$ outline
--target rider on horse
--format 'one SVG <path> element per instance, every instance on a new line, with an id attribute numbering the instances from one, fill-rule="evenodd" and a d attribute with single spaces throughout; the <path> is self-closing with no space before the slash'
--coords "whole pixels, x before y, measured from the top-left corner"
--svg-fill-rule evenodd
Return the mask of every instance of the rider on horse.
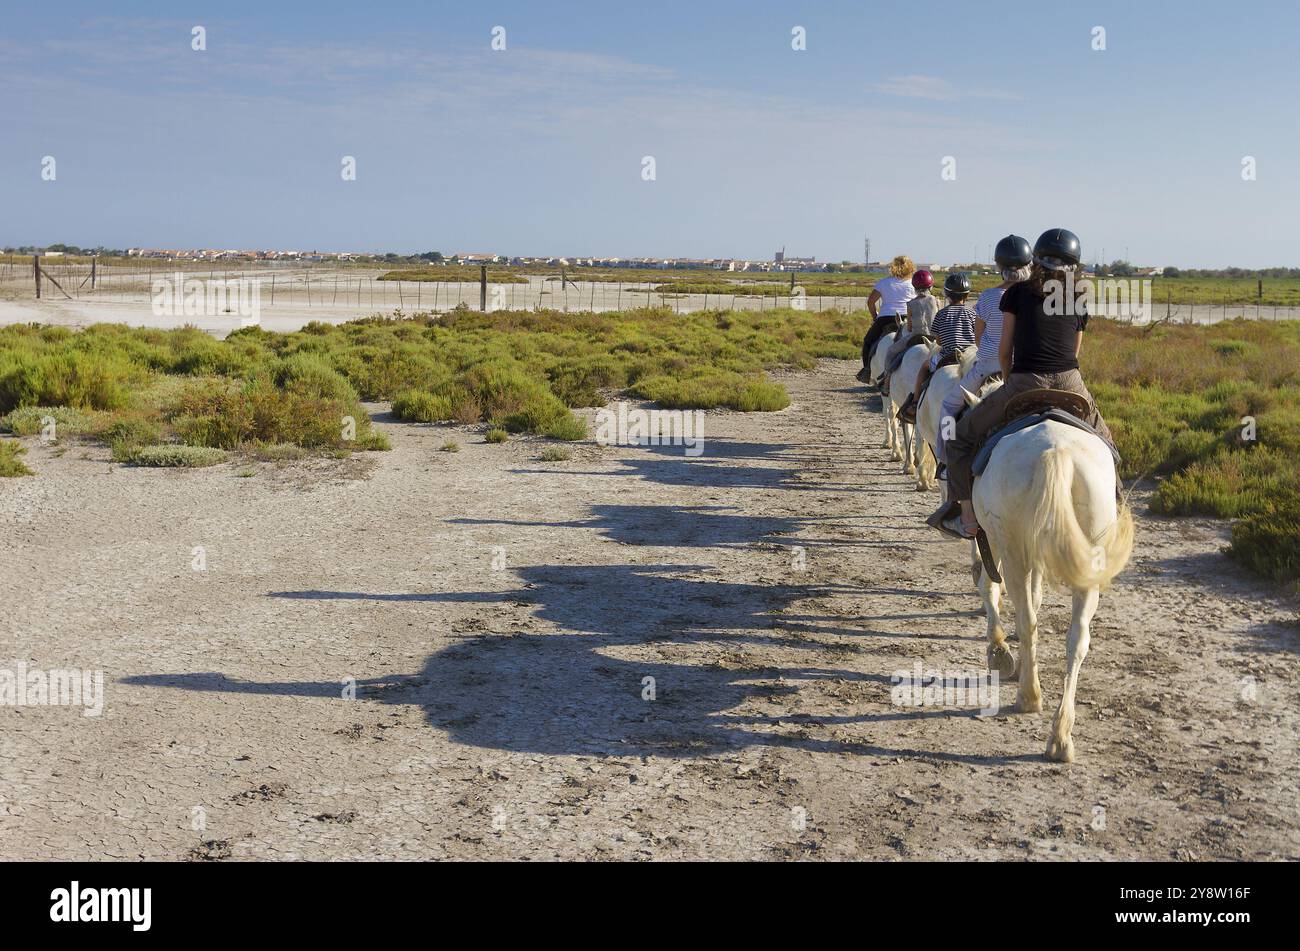
<path id="1" fill-rule="evenodd" d="M 938 462 L 944 466 L 947 461 L 947 439 L 943 436 L 944 432 L 951 433 L 953 424 L 965 404 L 963 390 L 977 395 L 986 381 L 1000 372 L 999 353 L 1002 325 L 1000 303 L 1005 291 L 1015 284 L 1028 279 L 1032 260 L 1031 246 L 1025 238 L 1015 235 L 1009 235 L 999 241 L 994 250 L 994 258 L 1003 281 L 999 286 L 983 290 L 976 302 L 975 336 L 978 347 L 975 363 L 960 381 L 959 386 L 950 390 L 945 397 L 940 412 L 940 419 L 945 422 L 941 429 L 938 450 Z"/>
<path id="2" fill-rule="evenodd" d="M 1114 440 L 1080 374 L 1078 358 L 1088 320 L 1082 297 L 1066 299 L 1067 277 L 1072 274 L 1077 295 L 1082 284 L 1081 249 L 1078 237 L 1066 229 L 1052 229 L 1042 234 L 1034 246 L 1030 277 L 1006 289 L 999 304 L 1003 320 L 998 359 L 1005 378 L 1004 385 L 975 406 L 959 420 L 947 445 L 949 499 L 960 504 L 960 514 L 942 519 L 943 530 L 958 537 L 973 538 L 979 527 L 972 503 L 972 461 L 983 439 L 1002 422 L 1007 405 L 1017 394 L 1040 389 L 1064 390 L 1084 397 L 1089 408 L 1085 421 L 1111 446 Z"/>
<path id="3" fill-rule="evenodd" d="M 935 315 L 931 329 L 939 341 L 939 348 L 929 360 L 919 370 L 911 393 L 899 411 L 899 416 L 909 422 L 915 422 L 916 408 L 927 382 L 940 365 L 954 361 L 966 348 L 975 345 L 975 322 L 977 315 L 966 303 L 971 291 L 971 281 L 965 272 L 952 272 L 945 278 L 944 291 L 949 303 Z"/>
<path id="4" fill-rule="evenodd" d="M 862 351 L 863 369 L 857 374 L 860 382 L 869 383 L 870 365 L 873 350 L 880 337 L 901 325 L 908 302 L 916 296 L 916 290 L 910 280 L 916 269 L 911 259 L 904 254 L 894 258 L 890 265 L 890 275 L 878 281 L 868 298 L 868 308 L 873 318 L 873 322 L 863 342 Z"/>

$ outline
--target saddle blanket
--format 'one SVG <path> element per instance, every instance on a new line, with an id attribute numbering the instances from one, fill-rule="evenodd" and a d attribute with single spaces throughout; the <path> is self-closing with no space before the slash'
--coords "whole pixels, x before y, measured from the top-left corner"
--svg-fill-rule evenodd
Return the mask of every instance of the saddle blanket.
<path id="1" fill-rule="evenodd" d="M 1012 421 L 991 434 L 977 453 L 972 464 L 972 475 L 979 476 L 986 469 L 994 449 L 999 441 L 1006 436 L 1046 421 L 1060 422 L 1080 429 L 1099 437 L 1111 452 L 1117 471 L 1119 470 L 1121 459 L 1116 449 L 1108 442 L 1087 422 L 1063 410 L 1053 408 L 1041 412 L 1028 414 Z"/>

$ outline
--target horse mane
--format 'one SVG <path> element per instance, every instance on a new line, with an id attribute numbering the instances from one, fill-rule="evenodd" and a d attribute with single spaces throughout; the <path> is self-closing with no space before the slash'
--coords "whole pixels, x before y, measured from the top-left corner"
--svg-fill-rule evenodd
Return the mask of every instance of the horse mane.
<path id="1" fill-rule="evenodd" d="M 974 346 L 966 347 L 962 352 L 959 363 L 959 378 L 964 378 L 973 368 L 978 355 L 978 348 Z"/>

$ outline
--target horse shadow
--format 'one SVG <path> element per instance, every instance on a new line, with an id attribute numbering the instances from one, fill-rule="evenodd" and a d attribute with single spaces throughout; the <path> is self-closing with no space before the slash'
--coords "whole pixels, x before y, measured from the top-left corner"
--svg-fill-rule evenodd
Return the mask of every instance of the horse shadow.
<path id="1" fill-rule="evenodd" d="M 774 698 L 796 699 L 802 687 L 816 680 L 831 679 L 877 683 L 885 696 L 891 682 L 890 675 L 821 667 L 814 664 L 755 665 L 746 661 L 745 646 L 776 646 L 796 652 L 822 648 L 777 632 L 777 612 L 794 601 L 843 591 L 838 585 L 775 585 L 707 580 L 696 565 L 550 566 L 519 569 L 520 586 L 511 590 L 388 594 L 350 591 L 277 591 L 267 595 L 290 603 L 335 600 L 420 603 L 525 604 L 554 626 L 554 632 L 472 635 L 430 654 L 417 672 L 357 679 L 355 697 L 372 703 L 419 706 L 428 725 L 458 743 L 485 749 L 534 754 L 700 757 L 762 745 L 893 757 L 906 753 L 856 741 L 779 734 L 772 725 L 792 717 L 767 713 L 764 704 Z M 217 672 L 138 675 L 122 679 L 128 684 L 210 692 L 341 699 L 342 680 L 257 682 L 234 679 Z M 815 722 L 864 723 L 969 715 L 969 711 L 896 711 L 811 717 Z M 683 648 L 697 659 L 697 663 L 681 663 Z M 1002 757 L 970 757 L 971 762 L 1004 761 Z M 950 754 L 916 753 L 944 759 Z"/>

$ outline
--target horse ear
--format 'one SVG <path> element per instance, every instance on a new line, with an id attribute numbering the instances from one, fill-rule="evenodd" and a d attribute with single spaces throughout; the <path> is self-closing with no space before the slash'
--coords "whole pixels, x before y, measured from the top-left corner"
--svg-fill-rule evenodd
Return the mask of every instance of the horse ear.
<path id="1" fill-rule="evenodd" d="M 962 394 L 968 406 L 973 407 L 977 406 L 981 402 L 981 398 L 967 390 L 965 387 L 961 387 Z"/>

